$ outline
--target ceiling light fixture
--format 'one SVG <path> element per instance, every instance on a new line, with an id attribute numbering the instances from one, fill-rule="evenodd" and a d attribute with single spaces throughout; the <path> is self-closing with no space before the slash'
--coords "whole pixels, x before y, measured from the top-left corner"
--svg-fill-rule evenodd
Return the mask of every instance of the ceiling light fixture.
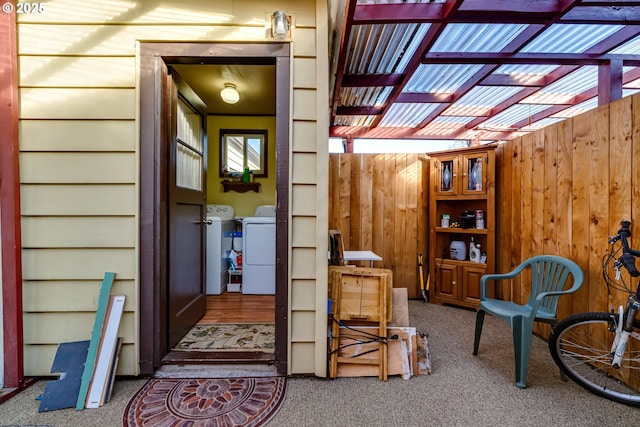
<path id="1" fill-rule="evenodd" d="M 290 25 L 289 19 L 284 11 L 275 11 L 271 17 L 271 34 L 273 38 L 280 40 L 286 39 L 289 35 Z"/>
<path id="2" fill-rule="evenodd" d="M 238 102 L 240 97 L 235 84 L 229 83 L 225 83 L 223 88 L 220 93 L 222 100 L 226 103 L 230 104 L 234 104 Z"/>

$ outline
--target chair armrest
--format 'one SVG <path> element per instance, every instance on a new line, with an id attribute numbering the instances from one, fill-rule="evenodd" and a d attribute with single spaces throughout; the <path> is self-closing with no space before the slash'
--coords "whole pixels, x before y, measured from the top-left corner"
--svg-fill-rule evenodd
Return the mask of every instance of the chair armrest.
<path id="1" fill-rule="evenodd" d="M 483 300 L 487 299 L 489 297 L 488 286 L 490 281 L 495 282 L 502 280 L 508 280 L 513 278 L 517 276 L 517 274 L 513 274 L 513 272 L 508 273 L 500 274 L 487 274 L 482 276 L 480 280 L 480 299 Z"/>
<path id="2" fill-rule="evenodd" d="M 507 273 L 496 273 L 486 274 L 481 277 L 480 282 L 480 299 L 482 300 L 488 297 L 488 281 L 494 281 L 512 279 L 519 275 L 528 265 L 527 263 L 521 264 L 512 271 Z"/>
<path id="3" fill-rule="evenodd" d="M 544 298 L 548 296 L 559 295 L 570 294 L 576 292 L 582 286 L 582 281 L 574 281 L 572 287 L 566 290 L 556 291 L 543 292 L 538 295 L 535 300 L 533 306 L 532 314 L 535 316 L 538 308 L 544 299 Z"/>
<path id="4" fill-rule="evenodd" d="M 582 281 L 578 281 L 580 282 L 574 280 L 572 287 L 566 290 L 564 290 L 553 292 L 546 292 L 547 295 L 566 294 L 570 294 L 575 292 L 580 289 L 581 285 L 582 285 Z"/>
<path id="5" fill-rule="evenodd" d="M 480 300 L 485 300 L 488 296 L 488 286 L 490 281 L 495 281 L 508 279 L 513 277 L 508 273 L 506 274 L 486 274 L 481 277 L 480 282 Z"/>

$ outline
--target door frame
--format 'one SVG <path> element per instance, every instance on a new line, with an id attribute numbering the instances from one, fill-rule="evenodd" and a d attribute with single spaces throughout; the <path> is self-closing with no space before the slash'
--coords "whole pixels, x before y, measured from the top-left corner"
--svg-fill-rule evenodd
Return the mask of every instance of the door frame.
<path id="1" fill-rule="evenodd" d="M 168 165 L 165 129 L 162 123 L 162 107 L 167 104 L 162 89 L 163 70 L 168 64 L 189 63 L 201 64 L 240 61 L 263 58 L 274 59 L 276 70 L 276 133 L 275 137 L 276 161 L 276 299 L 275 317 L 276 321 L 276 338 L 274 355 L 277 373 L 286 376 L 288 367 L 288 329 L 289 307 L 288 302 L 289 258 L 290 116 L 291 71 L 290 44 L 286 42 L 270 43 L 162 42 L 139 42 L 139 79 L 140 135 L 139 158 L 140 163 L 139 198 L 139 260 L 140 304 L 139 359 L 140 375 L 152 375 L 160 365 L 166 349 L 167 306 L 166 295 L 168 280 L 166 261 L 168 254 L 167 240 L 168 232 L 168 197 L 167 193 Z"/>

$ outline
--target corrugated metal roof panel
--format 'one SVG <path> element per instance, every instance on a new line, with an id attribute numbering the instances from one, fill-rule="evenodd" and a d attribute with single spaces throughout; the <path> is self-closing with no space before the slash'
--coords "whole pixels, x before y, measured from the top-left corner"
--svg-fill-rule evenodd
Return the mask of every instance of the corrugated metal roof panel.
<path id="1" fill-rule="evenodd" d="M 521 121 L 529 118 L 539 112 L 551 107 L 551 105 L 515 104 L 514 105 L 493 117 L 487 120 L 480 125 L 479 128 L 487 129 L 512 130 L 512 125 Z"/>
<path id="2" fill-rule="evenodd" d="M 623 86 L 623 88 L 634 89 L 640 88 L 640 78 L 635 80 L 634 80 Z"/>
<path id="3" fill-rule="evenodd" d="M 495 107 L 503 101 L 520 92 L 522 88 L 518 86 L 476 86 L 443 112 L 444 115 L 477 116 L 481 116 L 488 115 L 491 109 Z"/>
<path id="4" fill-rule="evenodd" d="M 597 107 L 598 105 L 598 101 L 597 96 L 588 100 L 570 107 L 555 114 L 549 117 L 560 118 L 569 118 L 583 113 Z"/>
<path id="5" fill-rule="evenodd" d="M 550 117 L 543 119 L 531 124 L 524 127 L 520 128 L 521 131 L 534 131 L 551 125 L 560 122 L 566 119 L 561 118 L 557 118 Z"/>
<path id="6" fill-rule="evenodd" d="M 449 24 L 430 50 L 430 52 L 499 52 L 505 47 L 529 25 L 524 24 Z"/>
<path id="7" fill-rule="evenodd" d="M 623 88 L 630 89 L 635 89 L 640 88 L 640 78 L 638 78 L 624 85 Z"/>
<path id="8" fill-rule="evenodd" d="M 627 88 L 623 89 L 623 97 L 625 97 L 633 95 L 638 93 L 639 91 L 640 93 L 640 88 L 632 88 L 626 89 Z"/>
<path id="9" fill-rule="evenodd" d="M 482 68 L 482 65 L 476 64 L 421 64 L 406 85 L 403 92 L 414 93 L 453 93 L 461 86 L 472 76 Z"/>
<path id="10" fill-rule="evenodd" d="M 603 6 L 595 0 L 584 0 L 568 11 L 555 7 L 550 0 L 528 7 L 517 2 L 472 0 L 355 0 L 358 5 L 351 20 L 345 16 L 350 36 L 346 49 L 335 58 L 346 61 L 344 72 L 351 82 L 355 75 L 377 74 L 380 80 L 392 77 L 384 74 L 408 74 L 393 87 L 343 87 L 339 80 L 343 73 L 337 73 L 335 86 L 341 90 L 332 111 L 344 114 L 371 113 L 365 109 L 340 107 L 374 107 L 387 113 L 383 116 L 337 117 L 336 134 L 351 134 L 363 132 L 368 136 L 388 138 L 396 136 L 412 138 L 419 132 L 426 138 L 435 138 L 444 134 L 452 138 L 504 138 L 507 130 L 509 139 L 522 132 L 515 131 L 515 125 L 526 124 L 535 117 L 543 117 L 562 108 L 567 109 L 548 120 L 541 120 L 525 128 L 527 132 L 542 127 L 576 111 L 595 107 L 600 62 L 585 62 L 585 66 L 574 65 L 570 55 L 593 54 L 585 60 L 609 53 L 624 56 L 640 55 L 640 27 L 629 21 L 631 15 L 617 11 L 615 6 Z M 448 64 L 420 63 L 422 52 L 418 52 L 417 46 L 433 42 L 429 52 L 450 55 L 453 59 Z M 634 74 L 640 69 L 626 66 L 624 70 L 623 96 L 640 91 L 640 78 Z M 511 52 L 534 53 L 529 60 L 535 61 L 538 55 L 541 62 L 535 64 L 509 64 Z M 396 91 L 401 89 L 405 95 L 400 100 L 419 100 L 422 93 L 429 104 L 397 102 Z M 466 128 L 471 124 L 486 119 L 497 111 L 501 113 L 472 130 Z M 576 107 L 568 108 L 576 99 L 583 100 L 589 96 L 595 98 Z M 526 34 L 532 37 L 526 46 L 515 45 Z M 423 129 L 416 127 L 428 117 L 433 120 Z M 625 5 L 631 14 L 640 7 Z M 534 35 L 526 30 L 544 28 Z M 355 131 L 339 124 L 354 124 Z M 409 63 L 416 65 L 416 70 L 406 68 Z M 481 64 L 483 53 L 487 54 L 487 61 Z M 433 31 L 435 26 L 441 24 L 441 31 Z M 523 101 L 519 99 L 525 94 L 532 94 Z M 445 2 L 454 7 L 442 9 Z M 408 23 L 412 18 L 425 21 Z M 517 106 L 504 107 L 517 101 Z M 435 39 L 424 39 L 428 35 L 433 35 Z M 612 5 L 624 2 L 608 1 Z M 453 98 L 453 104 L 445 103 Z"/>
<path id="11" fill-rule="evenodd" d="M 392 105 L 381 121 L 380 124 L 381 127 L 389 126 L 396 127 L 415 127 L 430 113 L 437 108 L 441 104 L 417 103 L 401 103 Z"/>
<path id="12" fill-rule="evenodd" d="M 625 27 L 621 25 L 602 25 L 580 24 L 553 24 L 539 36 L 523 48 L 520 52 L 531 53 L 582 53 L 602 40 Z"/>
<path id="13" fill-rule="evenodd" d="M 384 25 L 358 25 L 354 26 L 351 34 L 347 59 L 345 63 L 345 72 L 349 74 L 365 74 L 396 73 L 404 71 L 407 63 L 429 28 L 431 24 L 388 24 Z"/>
<path id="14" fill-rule="evenodd" d="M 505 64 L 497 68 L 492 74 L 505 75 L 511 75 L 513 76 L 522 75 L 538 77 L 546 75 L 552 72 L 559 67 L 559 65 L 551 64 L 545 64 L 541 65 L 533 64 Z"/>
<path id="15" fill-rule="evenodd" d="M 640 54 L 640 36 L 635 38 L 614 49 L 609 52 L 615 54 Z"/>
<path id="16" fill-rule="evenodd" d="M 521 101 L 521 103 L 535 103 L 558 104 L 570 103 L 575 96 L 597 86 L 598 82 L 598 71 L 597 66 L 584 66 L 562 78 Z"/>
<path id="17" fill-rule="evenodd" d="M 478 118 L 474 116 L 447 116 L 443 115 L 434 119 L 432 123 L 441 124 L 466 124 Z"/>
<path id="18" fill-rule="evenodd" d="M 414 35 L 406 49 L 404 50 L 396 68 L 397 68 L 397 72 L 404 72 L 407 65 L 416 51 L 419 46 L 422 42 L 431 26 L 431 24 L 420 24 L 416 29 Z"/>
<path id="19" fill-rule="evenodd" d="M 448 116 L 446 117 L 440 116 L 435 119 L 425 127 L 416 132 L 416 136 L 426 136 L 436 134 L 441 134 L 445 136 L 451 136 L 459 132 L 460 130 L 465 128 L 465 125 L 475 119 L 475 117 Z"/>
<path id="20" fill-rule="evenodd" d="M 339 106 L 380 106 L 384 104 L 391 93 L 392 87 L 343 87 L 340 91 L 340 95 Z"/>
<path id="21" fill-rule="evenodd" d="M 375 121 L 376 116 L 356 115 L 351 115 L 347 116 L 341 115 L 336 115 L 334 126 L 359 126 L 368 127 L 372 126 L 374 119 Z"/>

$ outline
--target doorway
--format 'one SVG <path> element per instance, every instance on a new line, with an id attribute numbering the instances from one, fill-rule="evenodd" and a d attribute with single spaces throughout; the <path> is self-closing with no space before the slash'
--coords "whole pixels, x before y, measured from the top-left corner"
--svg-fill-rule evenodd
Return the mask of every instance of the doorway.
<path id="1" fill-rule="evenodd" d="M 171 294 L 173 265 L 170 219 L 172 205 L 169 190 L 171 186 L 170 149 L 171 132 L 164 119 L 170 115 L 171 97 L 166 89 L 171 79 L 169 69 L 172 64 L 208 64 L 233 63 L 244 64 L 268 62 L 275 66 L 276 130 L 274 137 L 276 157 L 275 171 L 276 181 L 276 262 L 275 271 L 276 281 L 273 312 L 275 320 L 275 347 L 273 353 L 256 357 L 256 353 L 211 354 L 205 355 L 195 352 L 189 356 L 181 355 L 179 363 L 239 363 L 254 362 L 274 364 L 279 374 L 287 374 L 288 274 L 289 161 L 290 47 L 288 43 L 251 44 L 209 43 L 141 43 L 140 48 L 140 301 L 140 374 L 152 374 L 164 363 L 176 363 L 175 352 L 171 352 L 169 322 L 172 315 Z M 189 313 L 190 305 L 180 308 Z M 209 165 L 210 174 L 217 169 Z M 199 222 L 207 219 L 202 213 Z M 199 302 L 194 307 L 203 308 Z"/>

